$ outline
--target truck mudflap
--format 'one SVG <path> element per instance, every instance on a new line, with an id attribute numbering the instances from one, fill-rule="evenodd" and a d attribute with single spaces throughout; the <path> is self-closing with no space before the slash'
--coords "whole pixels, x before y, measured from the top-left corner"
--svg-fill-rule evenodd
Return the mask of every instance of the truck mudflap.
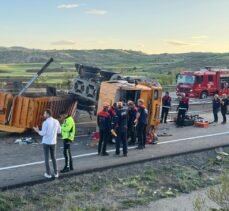
<path id="1" fill-rule="evenodd" d="M 43 114 L 46 108 L 50 108 L 53 112 L 53 118 L 59 118 L 60 111 L 64 110 L 68 112 L 68 114 L 74 116 L 76 110 L 77 104 L 73 97 L 69 96 L 48 97 L 32 98 L 20 96 L 15 96 L 14 98 L 11 94 L 5 93 L 0 93 L 0 131 L 9 132 L 21 133 L 29 129 L 31 129 L 35 126 L 41 127 L 43 120 Z M 11 110 L 10 120 L 8 117 Z"/>

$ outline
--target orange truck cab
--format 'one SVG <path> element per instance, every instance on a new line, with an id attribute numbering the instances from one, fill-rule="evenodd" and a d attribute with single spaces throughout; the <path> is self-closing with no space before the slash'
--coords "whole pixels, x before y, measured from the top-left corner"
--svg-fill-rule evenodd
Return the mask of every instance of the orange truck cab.
<path id="1" fill-rule="evenodd" d="M 148 110 L 149 115 L 147 129 L 148 138 L 149 142 L 153 142 L 155 132 L 157 128 L 160 123 L 160 113 L 162 98 L 162 88 L 160 85 L 156 85 L 156 83 L 147 83 L 143 82 L 135 83 L 130 83 L 124 80 L 111 81 L 102 82 L 100 89 L 98 105 L 98 111 L 103 109 L 102 103 L 107 102 L 111 105 L 116 102 L 121 101 L 126 103 L 130 100 L 137 104 L 138 99 L 144 99 L 145 105 Z"/>

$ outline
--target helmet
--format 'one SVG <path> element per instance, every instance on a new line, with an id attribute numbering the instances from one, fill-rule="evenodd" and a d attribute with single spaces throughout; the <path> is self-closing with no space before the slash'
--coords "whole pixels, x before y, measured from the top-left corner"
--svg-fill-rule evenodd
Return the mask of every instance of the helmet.
<path id="1" fill-rule="evenodd" d="M 109 103 L 105 102 L 103 102 L 103 106 L 104 108 L 108 108 L 110 106 Z"/>

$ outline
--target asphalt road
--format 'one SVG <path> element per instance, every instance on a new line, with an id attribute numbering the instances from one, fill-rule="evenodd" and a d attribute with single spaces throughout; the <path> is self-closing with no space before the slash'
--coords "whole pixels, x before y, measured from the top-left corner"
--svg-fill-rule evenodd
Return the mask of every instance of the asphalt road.
<path id="1" fill-rule="evenodd" d="M 218 124 L 216 125 L 210 125 L 209 128 L 200 128 L 192 127 L 176 128 L 173 123 L 169 123 L 160 126 L 158 130 L 159 135 L 166 134 L 170 136 L 163 136 L 159 137 L 159 143 L 156 145 L 147 145 L 145 150 L 137 150 L 129 147 L 128 157 L 116 157 L 114 154 L 114 146 L 109 146 L 110 155 L 106 157 L 97 156 L 97 146 L 92 146 L 89 144 L 93 141 L 87 136 L 77 136 L 72 146 L 72 153 L 74 157 L 74 167 L 75 169 L 73 173 L 78 173 L 89 172 L 93 170 L 100 170 L 104 168 L 108 168 L 135 162 L 142 161 L 151 160 L 165 156 L 175 155 L 181 153 L 188 153 L 188 152 L 218 147 L 222 145 L 229 145 L 229 124 L 225 125 Z M 0 147 L 0 188 L 28 182 L 39 181 L 43 181 L 43 174 L 45 170 L 44 165 L 43 149 L 41 144 L 19 145 L 14 143 L 16 137 L 9 137 L 5 139 L 1 138 Z M 59 169 L 63 168 L 64 162 L 62 152 L 62 143 L 60 139 L 58 142 L 57 153 L 58 163 Z M 206 115 L 206 118 L 211 119 L 211 115 Z M 39 143 L 40 141 L 40 137 L 35 137 Z"/>

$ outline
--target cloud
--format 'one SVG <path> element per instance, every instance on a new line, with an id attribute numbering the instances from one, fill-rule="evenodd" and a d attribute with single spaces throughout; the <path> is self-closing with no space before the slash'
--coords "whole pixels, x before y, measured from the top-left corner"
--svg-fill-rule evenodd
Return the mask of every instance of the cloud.
<path id="1" fill-rule="evenodd" d="M 55 45 L 73 45 L 76 43 L 74 41 L 68 40 L 61 40 L 53 42 L 50 44 Z"/>
<path id="2" fill-rule="evenodd" d="M 191 38 L 196 40 L 200 40 L 207 39 L 209 37 L 205 35 L 200 35 L 198 36 L 192 36 Z"/>
<path id="3" fill-rule="evenodd" d="M 78 7 L 80 5 L 76 4 L 61 4 L 63 5 L 58 5 L 58 7 L 56 8 L 61 9 L 73 9 Z"/>
<path id="4" fill-rule="evenodd" d="M 193 45 L 193 43 L 185 41 L 173 40 L 165 40 L 164 42 L 171 45 L 178 46 L 188 46 Z"/>
<path id="5" fill-rule="evenodd" d="M 145 48 L 145 44 L 141 43 L 138 43 L 137 46 L 139 48 Z"/>
<path id="6" fill-rule="evenodd" d="M 107 14 L 107 11 L 103 10 L 93 9 L 86 11 L 86 14 L 95 15 L 103 15 Z"/>

